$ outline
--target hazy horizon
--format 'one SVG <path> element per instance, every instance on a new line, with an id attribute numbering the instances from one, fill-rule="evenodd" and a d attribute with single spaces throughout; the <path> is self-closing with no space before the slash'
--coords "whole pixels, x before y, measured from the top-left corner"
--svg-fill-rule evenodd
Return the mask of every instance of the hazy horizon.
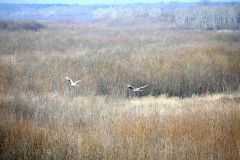
<path id="1" fill-rule="evenodd" d="M 103 1 L 91 0 L 87 1 L 83 0 L 49 0 L 51 1 L 45 0 L 40 0 L 36 1 L 32 0 L 0 0 L 0 3 L 9 3 L 13 4 L 15 3 L 20 4 L 18 3 L 27 4 L 81 4 L 85 5 L 92 4 L 121 4 L 138 3 L 157 3 L 166 2 L 164 3 L 173 2 L 188 2 L 186 3 L 195 2 L 200 2 L 200 0 L 183 0 L 179 1 L 169 0 L 131 0 L 133 1 L 127 0 L 121 0 L 117 1 L 113 0 L 101 0 Z M 212 0 L 209 2 L 240 2 L 240 0 Z"/>

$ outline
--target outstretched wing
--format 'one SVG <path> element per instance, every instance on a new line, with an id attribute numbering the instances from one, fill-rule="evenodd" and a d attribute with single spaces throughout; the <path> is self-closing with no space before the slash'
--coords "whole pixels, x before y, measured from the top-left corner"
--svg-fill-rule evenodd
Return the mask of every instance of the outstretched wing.
<path id="1" fill-rule="evenodd" d="M 82 81 L 82 79 L 80 80 L 75 81 L 75 83 L 77 83 L 81 81 Z"/>
<path id="2" fill-rule="evenodd" d="M 138 88 L 139 90 L 144 88 L 147 87 L 147 83 L 146 85 Z"/>
<path id="3" fill-rule="evenodd" d="M 65 78 L 72 84 L 73 82 L 71 79 L 66 76 Z"/>
<path id="4" fill-rule="evenodd" d="M 137 88 L 132 91 L 136 92 L 140 92 L 144 90 L 141 90 Z"/>

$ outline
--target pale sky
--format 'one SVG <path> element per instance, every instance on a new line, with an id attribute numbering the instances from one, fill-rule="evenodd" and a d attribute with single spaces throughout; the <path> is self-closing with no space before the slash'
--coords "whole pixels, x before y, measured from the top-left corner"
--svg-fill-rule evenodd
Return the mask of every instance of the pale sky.
<path id="1" fill-rule="evenodd" d="M 166 2 L 174 1 L 177 2 L 199 2 L 199 0 L 183 0 L 179 1 L 175 0 L 0 0 L 0 3 L 18 3 L 35 4 L 51 4 L 55 3 L 60 4 L 114 4 L 131 3 L 149 3 Z M 240 0 L 211 0 L 209 1 L 227 2 L 239 2 Z"/>

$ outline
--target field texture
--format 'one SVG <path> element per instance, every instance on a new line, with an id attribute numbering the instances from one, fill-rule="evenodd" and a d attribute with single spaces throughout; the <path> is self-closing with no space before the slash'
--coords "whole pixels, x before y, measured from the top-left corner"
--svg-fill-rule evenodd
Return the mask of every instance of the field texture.
<path id="1" fill-rule="evenodd" d="M 6 30 L 0 30 L 0 159 L 40 159 L 44 160 L 75 159 L 121 159 L 206 160 L 237 160 L 240 156 L 240 31 L 224 30 L 213 31 L 164 29 L 159 25 L 152 25 L 128 27 L 110 27 L 85 24 L 76 22 L 67 26 L 62 22 L 46 22 L 42 21 L 40 30 L 32 31 L 21 29 L 12 31 Z M 126 87 L 128 83 L 134 86 L 148 85 L 142 93 L 131 93 Z M 65 75 L 75 80 L 82 79 L 78 87 L 71 87 L 65 77 Z"/>

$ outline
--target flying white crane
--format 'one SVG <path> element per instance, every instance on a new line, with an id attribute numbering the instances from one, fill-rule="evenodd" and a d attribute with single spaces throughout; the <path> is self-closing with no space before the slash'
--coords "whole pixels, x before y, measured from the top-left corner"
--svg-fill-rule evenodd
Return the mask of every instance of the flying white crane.
<path id="1" fill-rule="evenodd" d="M 78 86 L 80 85 L 76 84 L 82 80 L 78 80 L 74 82 L 73 81 L 73 80 L 66 76 L 65 78 L 69 81 L 71 86 Z"/>
<path id="2" fill-rule="evenodd" d="M 129 84 L 127 86 L 131 91 L 135 92 L 144 91 L 140 89 L 142 89 L 148 86 L 147 85 L 147 84 L 144 86 L 136 88 L 132 86 Z"/>

